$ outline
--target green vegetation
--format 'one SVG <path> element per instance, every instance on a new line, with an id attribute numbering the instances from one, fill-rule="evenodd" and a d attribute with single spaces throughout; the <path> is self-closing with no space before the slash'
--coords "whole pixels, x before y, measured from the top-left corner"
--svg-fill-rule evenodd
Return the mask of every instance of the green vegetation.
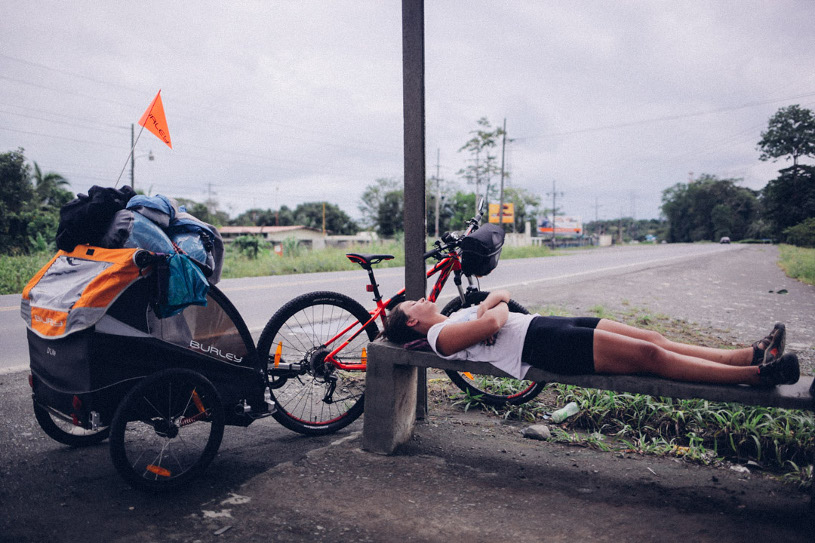
<path id="1" fill-rule="evenodd" d="M 454 386 L 438 380 L 434 385 L 442 390 L 452 403 L 465 409 L 481 408 L 503 418 L 528 422 L 545 422 L 548 413 L 569 402 L 575 401 L 580 409 L 579 414 L 552 428 L 553 440 L 620 454 L 649 454 L 677 456 L 689 461 L 710 464 L 726 460 L 739 463 L 753 462 L 791 482 L 804 486 L 812 485 L 812 458 L 815 451 L 815 433 L 809 412 L 695 400 L 680 400 L 598 390 L 556 384 L 548 385 L 539 398 L 524 405 L 498 409 L 480 404 L 478 399 L 458 391 Z M 675 340 L 717 346 L 717 341 L 713 334 L 692 329 L 686 322 L 651 314 L 637 307 L 615 316 L 619 320 L 655 330 Z M 610 315 L 609 310 L 597 305 L 590 310 L 596 314 Z M 555 309 L 545 312 L 563 314 L 569 312 Z"/>
<path id="2" fill-rule="evenodd" d="M 253 277 L 273 275 L 351 270 L 359 270 L 359 266 L 349 261 L 344 255 L 349 252 L 358 252 L 392 254 L 396 257 L 389 261 L 383 261 L 377 268 L 404 266 L 403 247 L 395 242 L 380 243 L 361 247 L 328 248 L 320 250 L 306 250 L 293 243 L 284 243 L 282 256 L 276 254 L 268 247 L 262 247 L 255 257 L 248 256 L 233 244 L 227 246 L 222 274 L 223 278 Z"/>
<path id="3" fill-rule="evenodd" d="M 504 246 L 501 253 L 501 260 L 544 257 L 555 256 L 558 254 L 563 254 L 563 251 L 557 252 L 553 251 L 549 247 L 540 245 L 542 246 L 530 246 L 524 247 Z"/>
<path id="4" fill-rule="evenodd" d="M 0 294 L 20 294 L 28 282 L 50 259 L 54 254 L 51 252 L 41 252 L 30 255 L 22 256 L 14 256 L 0 255 Z"/>
<path id="5" fill-rule="evenodd" d="M 811 217 L 794 226 L 788 228 L 783 231 L 789 244 L 801 247 L 815 248 L 815 217 Z"/>
<path id="6" fill-rule="evenodd" d="M 815 249 L 809 248 L 796 247 L 788 245 L 781 245 L 779 248 L 780 254 L 779 261 L 779 265 L 785 272 L 789 276 L 811 285 L 815 285 Z"/>

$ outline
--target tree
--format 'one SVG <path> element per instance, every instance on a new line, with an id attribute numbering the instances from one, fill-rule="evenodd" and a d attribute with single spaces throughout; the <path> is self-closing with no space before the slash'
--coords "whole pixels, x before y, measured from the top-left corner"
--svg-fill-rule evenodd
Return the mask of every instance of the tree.
<path id="1" fill-rule="evenodd" d="M 779 177 L 768 182 L 762 191 L 762 205 L 763 217 L 769 222 L 772 236 L 780 240 L 784 239 L 784 231 L 788 228 L 796 225 L 809 218 L 815 217 L 815 166 L 800 165 L 780 170 Z"/>
<path id="2" fill-rule="evenodd" d="M 451 203 L 452 215 L 449 226 L 450 230 L 463 230 L 466 225 L 466 221 L 473 217 L 476 204 L 476 197 L 474 193 L 469 193 L 458 191 L 454 196 Z"/>
<path id="3" fill-rule="evenodd" d="M 489 199 L 495 191 L 495 187 L 491 187 L 491 179 L 493 174 L 500 174 L 501 170 L 496 156 L 489 151 L 495 148 L 500 137 L 504 136 L 504 130 L 499 127 L 493 129 L 487 117 L 482 117 L 477 122 L 479 128 L 471 132 L 472 137 L 460 148 L 459 152 L 465 151 L 471 155 L 470 164 L 458 172 L 468 183 L 476 185 L 476 195 L 480 195 L 480 186 L 483 181 L 485 185 L 484 195 Z"/>
<path id="4" fill-rule="evenodd" d="M 386 193 L 378 209 L 377 222 L 377 229 L 379 234 L 384 237 L 392 237 L 398 233 L 404 231 L 404 194 L 402 190 L 397 190 Z"/>
<path id="5" fill-rule="evenodd" d="M 241 226 L 258 226 L 277 225 L 277 220 L 276 213 L 270 209 L 252 208 L 240 214 L 235 218 L 230 220 L 230 225 Z"/>
<path id="6" fill-rule="evenodd" d="M 29 245 L 29 236 L 36 232 L 29 232 L 29 224 L 35 219 L 36 209 L 33 204 L 34 194 L 30 179 L 30 167 L 25 163 L 24 150 L 20 148 L 15 151 L 0 154 L 0 253 L 27 253 Z"/>
<path id="7" fill-rule="evenodd" d="M 540 212 L 541 198 L 525 189 L 519 188 L 505 188 L 504 195 L 504 199 L 505 203 L 514 203 L 514 230 L 518 232 L 524 232 L 526 222 L 531 219 L 532 224 L 536 226 L 537 216 Z"/>
<path id="8" fill-rule="evenodd" d="M 386 194 L 391 192 L 400 190 L 400 182 L 394 178 L 377 178 L 373 185 L 368 185 L 363 193 L 358 209 L 362 215 L 362 225 L 367 228 L 377 227 L 379 219 L 380 206 L 383 204 Z"/>
<path id="9" fill-rule="evenodd" d="M 815 157 L 815 116 L 811 110 L 802 108 L 798 105 L 793 105 L 779 109 L 770 119 L 767 130 L 762 132 L 758 147 L 762 152 L 759 158 L 763 161 L 770 160 L 774 161 L 784 156 L 786 161 L 792 158 L 794 169 L 798 166 L 799 157 Z"/>
<path id="10" fill-rule="evenodd" d="M 43 207 L 54 207 L 59 208 L 69 202 L 74 197 L 73 193 L 63 188 L 70 185 L 68 180 L 58 173 L 52 172 L 43 173 L 35 160 L 33 178 L 34 186 L 39 205 Z"/>
<path id="11" fill-rule="evenodd" d="M 663 201 L 662 210 L 668 221 L 667 241 L 672 242 L 689 242 L 705 240 L 715 241 L 724 236 L 737 240 L 746 238 L 750 231 L 752 223 L 758 219 L 759 205 L 756 191 L 736 186 L 738 179 L 719 179 L 712 175 L 704 175 L 689 184 L 679 183 L 663 191 Z"/>
<path id="12" fill-rule="evenodd" d="M 358 225 L 344 212 L 337 205 L 321 202 L 302 203 L 296 207 L 294 211 L 294 223 L 323 230 L 323 220 L 325 217 L 325 230 L 330 233 L 344 235 L 353 235 L 359 231 Z"/>
<path id="13" fill-rule="evenodd" d="M 186 211 L 198 219 L 202 221 L 217 227 L 229 224 L 230 220 L 226 212 L 218 210 L 216 205 L 214 206 L 211 204 L 196 202 L 192 200 L 184 198 L 175 198 L 178 205 L 185 207 Z"/>

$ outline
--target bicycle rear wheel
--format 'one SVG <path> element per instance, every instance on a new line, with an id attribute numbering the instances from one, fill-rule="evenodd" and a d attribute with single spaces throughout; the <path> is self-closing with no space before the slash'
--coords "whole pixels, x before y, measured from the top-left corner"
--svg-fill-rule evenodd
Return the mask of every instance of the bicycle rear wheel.
<path id="1" fill-rule="evenodd" d="M 185 369 L 167 369 L 146 377 L 127 394 L 117 409 L 111 426 L 110 451 L 113 464 L 122 477 L 139 490 L 162 491 L 176 488 L 199 476 L 214 458 L 222 440 L 225 423 L 225 412 L 219 396 L 211 382 L 198 372 Z"/>
<path id="2" fill-rule="evenodd" d="M 349 328 L 360 333 L 335 356 L 338 361 L 347 364 L 364 364 L 366 345 L 376 337 L 379 328 L 373 322 L 360 332 L 360 327 L 372 316 L 359 303 L 347 296 L 331 292 L 313 292 L 295 298 L 278 310 L 265 327 L 257 346 L 259 356 L 268 362 L 269 388 L 277 409 L 272 415 L 283 425 L 294 431 L 308 435 L 321 435 L 337 431 L 356 420 L 363 412 L 365 376 L 364 370 L 343 371 L 331 363 L 325 363 L 325 356 L 338 345 L 347 340 L 351 334 L 342 332 Z"/>
<path id="3" fill-rule="evenodd" d="M 501 406 L 508 404 L 513 405 L 520 405 L 534 399 L 543 389 L 546 383 L 537 383 L 532 381 L 483 375 L 475 375 L 468 372 L 462 372 L 447 370 L 446 373 L 453 383 L 464 392 L 488 405 Z M 460 298 L 455 298 L 442 309 L 442 315 L 449 315 L 462 308 L 480 304 L 489 294 L 485 291 L 478 291 L 468 294 L 467 305 L 462 305 Z M 510 312 L 529 314 L 525 308 L 514 300 L 510 300 L 508 304 Z"/>

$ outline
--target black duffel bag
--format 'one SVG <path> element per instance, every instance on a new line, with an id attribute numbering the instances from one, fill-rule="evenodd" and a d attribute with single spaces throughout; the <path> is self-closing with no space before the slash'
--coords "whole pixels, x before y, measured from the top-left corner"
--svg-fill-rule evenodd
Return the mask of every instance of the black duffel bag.
<path id="1" fill-rule="evenodd" d="M 497 267 L 504 241 L 505 233 L 501 226 L 493 224 L 486 224 L 461 240 L 460 245 L 462 256 L 462 270 L 466 275 L 485 276 Z"/>

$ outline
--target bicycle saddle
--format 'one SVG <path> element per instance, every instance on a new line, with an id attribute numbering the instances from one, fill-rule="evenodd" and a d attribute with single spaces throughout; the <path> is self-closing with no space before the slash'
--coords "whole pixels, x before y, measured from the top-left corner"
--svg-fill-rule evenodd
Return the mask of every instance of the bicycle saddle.
<path id="1" fill-rule="evenodd" d="M 353 262 L 357 263 L 365 269 L 370 269 L 372 265 L 376 264 L 384 260 L 390 260 L 394 258 L 394 255 L 384 254 L 365 254 L 349 253 L 345 256 Z"/>

